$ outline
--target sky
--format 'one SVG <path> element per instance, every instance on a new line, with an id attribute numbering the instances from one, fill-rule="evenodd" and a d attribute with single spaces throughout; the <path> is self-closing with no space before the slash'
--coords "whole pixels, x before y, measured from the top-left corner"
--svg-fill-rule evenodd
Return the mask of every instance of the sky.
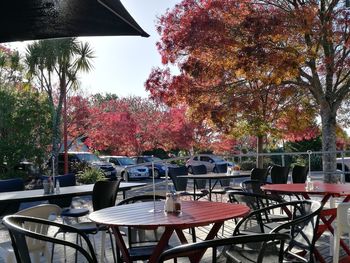
<path id="1" fill-rule="evenodd" d="M 94 69 L 88 74 L 81 75 L 80 80 L 83 91 L 90 94 L 101 93 L 113 93 L 121 97 L 133 95 L 145 97 L 149 96 L 143 85 L 148 77 L 153 67 L 160 66 L 161 62 L 160 56 L 156 48 L 156 43 L 160 37 L 156 30 L 155 25 L 158 17 L 165 13 L 166 9 L 174 7 L 181 0 L 120 0 L 136 22 L 151 36 L 147 38 L 136 36 L 93 37 L 85 38 L 79 38 L 79 40 L 89 42 L 92 48 L 95 52 L 95 58 L 93 61 Z M 27 43 L 25 42 L 17 42 L 9 44 L 21 51 L 22 51 Z"/>

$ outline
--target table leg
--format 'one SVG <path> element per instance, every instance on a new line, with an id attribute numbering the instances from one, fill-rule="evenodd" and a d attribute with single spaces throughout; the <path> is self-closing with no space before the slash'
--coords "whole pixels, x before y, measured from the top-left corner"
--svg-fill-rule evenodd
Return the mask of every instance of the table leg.
<path id="1" fill-rule="evenodd" d="M 212 227 L 205 240 L 210 240 L 214 239 L 214 238 L 223 224 L 225 222 L 216 222 Z M 201 259 L 206 251 L 207 250 L 202 250 L 204 251 L 201 251 L 197 254 L 192 256 L 191 258 L 191 262 L 200 262 Z"/>
<path id="2" fill-rule="evenodd" d="M 155 263 L 157 262 L 159 257 L 161 254 L 165 249 L 168 243 L 170 238 L 174 231 L 174 228 L 169 227 L 165 227 L 165 230 L 157 244 L 149 260 L 149 263 Z"/>
<path id="3" fill-rule="evenodd" d="M 132 263 L 129 253 L 122 236 L 120 232 L 118 227 L 113 225 L 112 230 L 116 240 L 116 250 L 119 249 L 120 249 L 124 260 L 124 262 L 128 263 Z M 116 254 L 118 255 L 118 251 L 115 252 L 117 252 Z"/>
<path id="4" fill-rule="evenodd" d="M 196 200 L 196 179 L 193 179 L 193 190 L 194 192 L 193 199 Z"/>
<path id="5" fill-rule="evenodd" d="M 211 201 L 212 191 L 211 184 L 211 180 L 209 177 L 209 201 Z"/>

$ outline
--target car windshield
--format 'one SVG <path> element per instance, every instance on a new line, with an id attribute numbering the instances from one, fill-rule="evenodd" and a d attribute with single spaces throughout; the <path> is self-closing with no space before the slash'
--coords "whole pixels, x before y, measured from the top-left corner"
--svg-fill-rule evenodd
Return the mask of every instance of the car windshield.
<path id="1" fill-rule="evenodd" d="M 151 157 L 146 157 L 144 158 L 146 162 L 159 161 L 161 161 L 161 159 L 157 157 L 153 157 L 149 156 Z"/>
<path id="2" fill-rule="evenodd" d="M 96 155 L 87 153 L 81 153 L 77 154 L 77 156 L 78 157 L 80 161 L 91 162 L 97 162 L 101 161 Z"/>
<path id="3" fill-rule="evenodd" d="M 214 161 L 215 162 L 224 162 L 226 161 L 222 158 L 217 156 L 211 156 L 211 157 Z"/>
<path id="4" fill-rule="evenodd" d="M 133 165 L 137 163 L 132 159 L 127 157 L 122 157 L 124 158 L 118 158 L 119 163 L 122 165 Z"/>

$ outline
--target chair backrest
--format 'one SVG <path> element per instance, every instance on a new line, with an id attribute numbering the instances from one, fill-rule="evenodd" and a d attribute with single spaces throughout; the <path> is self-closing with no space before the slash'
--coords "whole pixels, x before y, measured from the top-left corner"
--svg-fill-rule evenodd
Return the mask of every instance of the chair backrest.
<path id="1" fill-rule="evenodd" d="M 251 180 L 258 180 L 262 183 L 265 184 L 267 179 L 268 171 L 268 169 L 264 168 L 253 168 L 251 171 Z"/>
<path id="2" fill-rule="evenodd" d="M 31 263 L 31 260 L 26 240 L 28 238 L 50 243 L 70 247 L 79 252 L 84 258 L 83 262 L 97 263 L 96 255 L 88 237 L 81 231 L 73 227 L 56 222 L 37 218 L 17 215 L 10 215 L 12 216 L 7 216 L 3 219 L 3 223 L 8 230 L 10 235 L 17 262 L 26 263 Z M 77 234 L 83 242 L 83 245 L 56 237 L 53 235 L 60 229 L 67 233 Z M 32 229 L 27 229 L 26 226 L 35 224 L 40 225 L 45 228 L 50 228 L 46 235 L 39 232 L 37 232 L 38 228 Z M 83 248 L 87 246 L 87 250 Z"/>
<path id="3" fill-rule="evenodd" d="M 75 186 L 76 184 L 76 175 L 73 173 L 63 175 L 55 176 L 55 180 L 60 182 L 60 187 Z M 71 207 L 72 197 L 61 197 L 59 198 L 53 199 L 49 199 L 49 203 L 57 205 L 62 208 Z M 48 177 L 44 175 L 43 180 L 48 179 Z"/>
<path id="4" fill-rule="evenodd" d="M 12 178 L 14 179 L 10 179 L 0 180 L 0 192 L 6 192 L 19 191 L 24 190 L 24 182 L 22 178 Z"/>
<path id="5" fill-rule="evenodd" d="M 271 169 L 270 174 L 271 178 L 271 182 L 274 184 L 286 184 L 288 181 L 289 167 L 277 166 L 273 166 Z"/>
<path id="6" fill-rule="evenodd" d="M 244 246 L 246 243 L 248 248 L 251 244 L 258 248 L 258 253 L 256 254 L 256 258 L 248 262 L 262 263 L 265 257 L 265 254 L 269 256 L 269 262 L 282 262 L 282 258 L 285 241 L 289 239 L 289 235 L 277 233 L 271 234 L 250 235 L 240 236 L 236 236 L 232 237 L 199 242 L 190 244 L 183 245 L 164 251 L 161 255 L 158 261 L 160 263 L 170 259 L 174 259 L 178 257 L 194 256 L 194 253 L 203 254 L 208 248 L 212 248 L 212 256 L 210 262 L 237 262 L 231 258 L 231 251 L 236 252 L 235 246 L 240 245 Z M 218 257 L 217 251 L 222 251 Z"/>
<path id="7" fill-rule="evenodd" d="M 292 170 L 292 182 L 295 183 L 305 183 L 308 172 L 308 167 L 306 166 L 295 165 Z"/>
<path id="8" fill-rule="evenodd" d="M 229 191 L 228 193 L 229 201 L 232 203 L 239 203 L 244 204 L 251 208 L 253 210 L 255 210 L 263 208 L 271 204 L 273 204 L 282 202 L 284 201 L 276 196 L 273 196 L 264 194 L 260 194 L 248 192 L 240 191 Z"/>
<path id="9" fill-rule="evenodd" d="M 22 178 L 14 178 L 12 179 L 0 180 L 0 192 L 5 192 L 20 191 L 24 190 L 24 182 Z M 0 216 L 4 216 L 9 214 L 13 214 L 17 212 L 18 211 L 20 206 L 20 202 L 14 202 L 12 201 L 8 203 L 2 203 L 0 206 Z"/>
<path id="10" fill-rule="evenodd" d="M 240 185 L 243 191 L 253 193 L 263 194 L 264 193 L 262 189 L 261 188 L 262 184 L 260 180 L 245 180 L 240 183 Z"/>
<path id="11" fill-rule="evenodd" d="M 188 175 L 188 171 L 186 166 L 180 166 L 178 167 L 169 167 L 168 170 L 168 174 L 172 181 L 176 191 L 186 191 L 187 185 L 187 178 L 177 178 L 178 176 L 183 175 Z"/>
<path id="12" fill-rule="evenodd" d="M 121 201 L 117 204 L 117 206 L 126 204 L 130 204 L 134 203 L 143 202 L 154 201 L 152 200 L 159 201 L 164 200 L 167 198 L 164 196 L 158 195 L 152 196 L 154 195 L 138 195 L 133 197 L 127 198 Z"/>
<path id="13" fill-rule="evenodd" d="M 322 209 L 321 203 L 317 201 L 305 200 L 298 200 L 300 201 L 285 202 L 272 205 L 253 211 L 248 215 L 239 221 L 234 230 L 234 235 L 237 235 L 243 232 L 248 231 L 247 227 L 250 220 L 258 220 L 258 226 L 249 229 L 249 232 L 262 233 L 290 233 L 291 239 L 288 243 L 288 247 L 285 251 L 286 254 L 295 258 L 301 262 L 314 262 L 313 254 L 316 237 L 316 233 L 319 222 L 319 215 Z M 284 217 L 276 224 L 271 217 L 278 211 L 282 209 L 285 212 Z M 292 252 L 294 248 L 308 252 L 308 255 L 301 256 Z"/>
<path id="14" fill-rule="evenodd" d="M 205 165 L 193 165 L 192 167 L 191 165 L 192 174 L 194 175 L 198 175 L 207 174 L 207 169 Z M 202 189 L 206 188 L 207 179 L 196 179 L 195 181 L 197 189 Z"/>
<path id="15" fill-rule="evenodd" d="M 16 213 L 16 215 L 27 216 L 50 220 L 54 220 L 59 216 L 61 212 L 61 208 L 59 206 L 52 204 L 43 204 L 37 206 L 31 207 L 20 211 Z M 28 238 L 27 239 L 27 244 L 29 251 L 33 251 L 45 247 L 46 243 L 39 240 Z M 25 228 L 41 234 L 43 235 L 47 235 L 48 228 L 44 227 L 40 224 L 30 223 L 26 223 Z"/>
<path id="16" fill-rule="evenodd" d="M 99 181 L 94 184 L 92 198 L 93 210 L 96 211 L 105 208 L 111 207 L 115 205 L 121 179 L 119 179 L 115 181 Z"/>
<path id="17" fill-rule="evenodd" d="M 215 166 L 213 170 L 214 172 L 219 173 L 226 173 L 228 168 L 228 164 L 227 163 L 224 163 L 220 164 L 215 164 Z"/>
<path id="18" fill-rule="evenodd" d="M 348 218 L 348 211 L 350 208 L 350 202 L 345 202 L 347 203 L 339 203 L 337 208 L 336 221 L 336 228 L 335 232 L 336 232 L 335 236 L 334 245 L 333 262 L 339 262 L 340 244 L 339 246 L 340 239 L 343 235 L 344 234 L 350 233 L 350 226 Z"/>

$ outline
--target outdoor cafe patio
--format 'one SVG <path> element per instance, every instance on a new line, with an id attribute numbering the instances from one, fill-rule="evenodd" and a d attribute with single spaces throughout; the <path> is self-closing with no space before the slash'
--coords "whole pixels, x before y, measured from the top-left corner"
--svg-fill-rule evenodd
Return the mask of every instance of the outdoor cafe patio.
<path id="1" fill-rule="evenodd" d="M 195 177 L 196 169 L 187 175 L 176 173 L 182 169 L 174 168 L 168 171 L 168 179 L 162 178 L 154 183 L 122 182 L 119 186 L 119 192 L 113 205 L 102 209 L 96 209 L 92 185 L 82 186 L 78 192 L 77 187 L 69 188 L 61 187 L 59 194 L 65 197 L 74 196 L 73 205 L 82 209 L 87 208 L 90 212 L 79 219 L 79 224 L 85 223 L 91 226 L 91 221 L 108 226 L 113 234 L 112 242 L 102 234 L 88 233 L 97 262 L 131 262 L 137 260 L 149 260 L 149 262 L 158 262 L 160 255 L 171 247 L 175 249 L 172 254 L 163 254 L 163 259 L 180 256 L 177 262 L 214 262 L 214 257 L 226 256 L 235 258 L 242 255 L 246 258 L 241 262 L 258 262 L 256 258 L 248 259 L 247 254 L 234 253 L 240 247 L 233 242 L 248 242 L 255 241 L 254 245 L 243 246 L 251 249 L 248 255 L 260 252 L 263 258 L 277 257 L 274 262 L 279 262 L 278 253 L 265 252 L 255 243 L 270 240 L 277 240 L 286 247 L 291 245 L 294 253 L 309 262 L 316 256 L 316 262 L 332 262 L 334 253 L 332 231 L 337 224 L 336 213 L 321 212 L 321 208 L 335 207 L 340 203 L 348 201 L 350 194 L 346 185 L 340 184 L 331 186 L 313 180 L 313 189 L 305 189 L 305 183 L 292 184 L 292 180 L 297 181 L 292 170 L 285 183 L 271 183 L 272 173 L 268 174 L 263 170 L 263 175 L 259 180 L 260 170 L 255 168 L 253 172 L 242 172 L 233 174 L 225 172 L 215 174 L 207 173 Z M 48 251 L 54 262 L 74 261 L 76 253 L 74 249 L 66 249 L 56 244 L 54 250 L 48 241 Z M 13 255 L 8 231 L 9 223 L 5 221 L 0 233 L 1 237 L 1 262 L 8 262 Z M 181 213 L 164 213 L 165 194 L 171 189 L 176 190 L 181 200 Z M 22 201 L 30 201 L 25 207 L 36 205 L 45 199 L 54 200 L 57 194 L 47 195 L 43 194 L 43 189 L 38 189 L 36 193 L 28 191 L 23 191 Z M 312 226 L 314 231 L 310 237 L 301 230 L 305 240 L 299 243 L 289 235 L 284 235 L 293 229 L 297 229 Z M 340 257 L 344 259 L 349 254 L 348 241 L 342 240 L 340 244 Z M 10 192 L 0 194 L 0 202 L 11 200 Z M 76 244 L 75 235 L 66 234 L 66 240 Z M 46 235 L 55 234 L 58 229 L 51 225 Z M 190 253 L 181 244 L 192 243 L 200 247 L 189 247 Z M 291 253 L 284 253 L 284 260 L 295 260 Z M 63 221 L 66 225 L 75 225 L 77 221 L 70 219 Z M 259 208 L 264 210 L 264 216 L 269 215 L 265 220 L 258 215 Z M 225 186 L 224 193 L 221 184 L 221 180 L 229 180 L 230 184 Z M 188 182 L 185 189 L 178 189 L 184 179 Z M 80 253 L 76 259 L 80 262 L 87 262 Z M 48 262 L 46 256 L 40 255 L 40 262 Z M 13 200 L 21 201 L 20 197 L 16 198 L 16 192 L 12 192 Z M 259 181 L 262 177 L 270 183 L 264 185 Z M 244 233 L 248 233 L 243 240 L 236 238 Z M 53 222 L 63 223 L 59 215 Z M 264 230 L 265 236 L 261 236 L 261 225 Z M 87 245 L 78 245 L 88 251 Z M 108 195 L 105 185 L 103 194 Z M 259 188 L 251 187 L 257 183 Z M 203 242 L 211 239 L 213 243 Z M 210 186 L 206 183 L 212 179 Z M 216 248 L 206 250 L 210 246 Z M 18 250 L 23 251 L 21 245 Z M 319 227 L 317 224 L 320 215 Z M 232 248 L 227 250 L 227 245 Z M 135 250 L 135 246 L 140 248 Z"/>

